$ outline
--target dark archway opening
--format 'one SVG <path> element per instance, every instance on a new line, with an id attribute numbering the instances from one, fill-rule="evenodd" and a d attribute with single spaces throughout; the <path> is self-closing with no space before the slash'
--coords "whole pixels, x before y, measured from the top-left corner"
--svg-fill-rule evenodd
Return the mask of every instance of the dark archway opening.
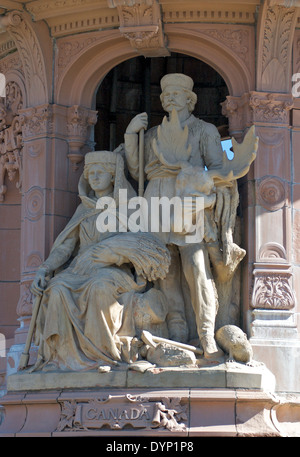
<path id="1" fill-rule="evenodd" d="M 219 73 L 206 63 L 187 55 L 172 53 L 170 57 L 152 58 L 137 57 L 123 62 L 110 71 L 101 83 L 96 96 L 96 110 L 98 110 L 98 119 L 94 132 L 95 150 L 112 150 L 124 141 L 124 135 L 127 125 L 136 114 L 147 111 L 149 118 L 149 128 L 156 125 L 160 124 L 165 113 L 161 107 L 160 98 L 160 80 L 165 74 L 175 72 L 187 74 L 194 80 L 194 91 L 199 98 L 193 114 L 207 122 L 213 123 L 219 130 L 222 138 L 228 138 L 228 122 L 226 117 L 222 115 L 221 104 L 229 93 L 226 83 Z"/>

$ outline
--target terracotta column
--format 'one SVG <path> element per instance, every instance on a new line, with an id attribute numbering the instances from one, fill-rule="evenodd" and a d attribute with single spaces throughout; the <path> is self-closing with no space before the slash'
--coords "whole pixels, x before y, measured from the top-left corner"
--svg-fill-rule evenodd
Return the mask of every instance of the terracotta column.
<path id="1" fill-rule="evenodd" d="M 96 112 L 76 106 L 67 108 L 59 105 L 45 104 L 19 111 L 23 122 L 23 135 L 22 208 L 21 231 L 21 276 L 20 297 L 16 312 L 19 316 L 20 326 L 15 335 L 15 343 L 8 354 L 8 374 L 16 371 L 20 354 L 25 343 L 32 310 L 33 297 L 30 291 L 30 286 L 37 269 L 46 258 L 56 237 L 66 225 L 77 206 L 77 187 L 82 167 L 85 151 L 93 149 L 93 144 L 90 140 L 91 132 L 91 127 L 96 121 Z"/>

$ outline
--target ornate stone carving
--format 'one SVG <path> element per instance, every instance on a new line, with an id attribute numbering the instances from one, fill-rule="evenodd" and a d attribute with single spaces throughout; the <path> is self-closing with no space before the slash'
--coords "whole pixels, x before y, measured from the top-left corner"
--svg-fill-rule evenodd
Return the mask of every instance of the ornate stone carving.
<path id="1" fill-rule="evenodd" d="M 293 308 L 295 305 L 295 296 L 290 281 L 292 273 L 288 271 L 282 272 L 283 271 L 257 270 L 253 273 L 255 274 L 255 279 L 252 300 L 252 305 L 254 308 L 269 309 L 282 309 L 287 310 Z"/>
<path id="2" fill-rule="evenodd" d="M 252 91 L 251 92 L 244 94 L 240 97 L 232 96 L 227 96 L 225 101 L 222 104 L 222 114 L 228 117 L 229 121 L 229 130 L 232 134 L 236 135 L 237 132 L 243 132 L 245 126 L 251 126 L 254 122 L 256 125 L 269 123 L 273 125 L 275 124 L 279 126 L 289 124 L 289 113 L 293 106 L 293 97 L 289 94 L 278 94 Z M 274 134 L 272 133 L 272 140 Z"/>
<path id="3" fill-rule="evenodd" d="M 205 31 L 205 33 L 217 40 L 222 42 L 222 44 L 228 47 L 234 51 L 242 60 L 248 63 L 249 41 L 249 31 L 244 29 L 237 30 L 227 29 L 210 29 Z"/>
<path id="4" fill-rule="evenodd" d="M 54 122 L 53 119 L 53 106 L 49 104 L 44 104 L 39 106 L 29 108 L 21 110 L 20 113 L 24 124 L 23 127 L 23 136 L 24 140 L 29 139 L 35 137 L 39 137 L 44 136 L 48 133 L 49 134 L 53 133 Z"/>
<path id="5" fill-rule="evenodd" d="M 22 75 L 22 76 L 24 80 L 24 72 L 22 67 L 22 63 L 18 52 L 13 52 L 15 53 L 9 54 L 0 60 L 0 72 L 6 75 L 8 71 L 12 70 L 17 71 Z"/>
<path id="6" fill-rule="evenodd" d="M 290 7 L 294 2 L 273 2 L 264 4 L 261 15 L 262 19 L 259 40 L 258 80 L 258 88 L 265 91 L 270 90 L 280 92 L 286 92 L 289 90 L 290 78 L 290 65 L 288 64 L 292 49 L 293 36 L 298 13 L 296 7 Z"/>
<path id="7" fill-rule="evenodd" d="M 22 173 L 22 117 L 18 114 L 20 109 L 22 108 L 23 103 L 21 90 L 17 83 L 13 82 L 9 82 L 6 86 L 6 98 L 0 103 L 0 160 L 0 201 L 3 201 L 7 189 L 5 183 L 6 174 L 10 181 L 13 181 L 18 173 L 18 180 L 16 184 L 17 188 L 21 189 Z"/>
<path id="8" fill-rule="evenodd" d="M 160 6 L 157 0 L 108 0 L 108 4 L 110 8 L 117 7 L 120 19 L 120 31 L 122 35 L 128 38 L 133 48 L 146 57 L 152 57 L 165 56 L 170 55 L 166 45 L 166 39 L 163 32 L 161 16 Z"/>
<path id="9" fill-rule="evenodd" d="M 275 211 L 283 207 L 285 203 L 286 199 L 286 194 L 284 182 L 279 178 L 272 176 L 266 177 L 259 181 L 258 186 L 258 193 L 257 191 L 258 202 L 266 209 L 270 211 Z"/>
<path id="10" fill-rule="evenodd" d="M 24 71 L 26 83 L 28 90 L 29 103 L 33 105 L 44 102 L 47 97 L 46 92 L 46 73 L 43 55 L 39 42 L 31 25 L 25 18 L 22 12 L 18 11 L 11 11 L 1 18 L 2 25 L 4 25 L 17 46 Z"/>
<path id="11" fill-rule="evenodd" d="M 69 152 L 68 156 L 72 164 L 73 169 L 75 172 L 78 168 L 78 164 L 83 160 L 84 156 L 81 152 L 81 148 L 86 144 L 89 139 L 90 135 L 91 127 L 96 123 L 97 119 L 97 111 L 89 110 L 77 105 L 68 108 L 67 117 L 67 128 L 69 148 Z"/>
<path id="12" fill-rule="evenodd" d="M 31 288 L 36 297 L 33 319 L 36 323 L 35 341 L 44 341 L 39 345 L 38 358 L 31 371 L 55 369 L 77 371 L 88 368 L 108 371 L 113 370 L 119 363 L 136 364 L 158 360 L 160 366 L 189 365 L 196 366 L 196 357 L 187 357 L 178 350 L 187 350 L 215 360 L 224 355 L 214 339 L 215 320 L 219 302 L 227 319 L 233 315 L 223 309 L 230 309 L 235 273 L 246 252 L 235 243 L 233 236 L 238 202 L 237 180 L 246 175 L 256 156 L 258 144 L 254 126 L 247 133 L 242 144 L 232 140 L 234 156 L 230 161 L 223 152 L 217 128 L 198 119 L 192 114 L 197 98 L 193 90 L 193 80 L 184 74 L 168 74 L 161 79 L 161 103 L 168 115 L 159 126 L 145 132 L 145 161 L 141 159 L 138 142 L 141 128 L 148 127 L 147 113 L 141 113 L 134 117 L 127 127 L 123 145 L 113 151 L 93 151 L 84 156 L 85 167 L 79 181 L 78 190 L 81 202 L 73 216 L 53 245 L 49 255 L 37 271 Z M 160 213 L 151 227 L 144 225 L 154 200 L 166 196 L 186 203 L 186 197 L 201 197 L 202 206 L 187 205 L 183 211 L 193 216 L 184 221 L 184 226 L 176 221 L 166 228 Z M 76 105 L 68 109 L 67 133 L 70 143 L 82 144 L 88 137 L 87 125 L 95 120 L 95 113 Z M 132 178 L 137 180 L 143 196 L 145 174 L 148 182 L 142 207 L 147 211 L 138 215 L 142 225 L 138 228 L 133 221 L 137 213 L 128 217 L 124 206 L 133 207 L 128 199 L 137 195 L 126 176 L 124 156 Z M 173 404 L 159 405 L 155 414 L 157 423 L 170 429 L 176 427 Z M 33 188 L 27 195 L 30 203 L 27 213 L 31 219 L 38 217 L 43 195 Z M 142 336 L 149 325 L 150 309 L 155 331 L 163 335 L 163 342 Z M 184 344 L 198 336 L 201 342 L 201 348 Z M 136 320 L 135 312 L 145 311 L 142 329 L 140 316 Z M 186 317 L 187 311 L 195 318 L 191 327 Z M 186 290 L 181 287 L 181 272 L 185 274 Z M 20 368 L 26 368 L 26 356 L 20 363 Z M 194 221 L 200 217 L 201 222 L 196 228 Z M 139 300 L 142 293 L 144 301 L 135 306 Z M 102 207 L 109 205 L 109 215 Z M 203 296 L 199 292 L 199 282 L 203 290 Z M 204 222 L 201 211 L 205 208 Z M 209 169 L 213 163 L 219 166 Z M 197 156 L 197 163 L 191 160 Z M 151 350 L 144 346 L 152 345 Z"/>
<path id="13" fill-rule="evenodd" d="M 101 398 L 94 398 L 83 401 L 74 400 L 61 402 L 61 412 L 60 421 L 56 431 L 62 431 L 99 430 L 103 428 L 113 430 L 122 430 L 126 426 L 135 429 L 144 429 L 148 430 L 155 429 L 162 430 L 166 429 L 172 432 L 185 431 L 187 420 L 187 405 L 183 405 L 180 398 L 163 398 L 159 401 L 154 401 L 147 398 L 126 395 L 120 396 L 108 395 L 107 397 Z"/>
<path id="14" fill-rule="evenodd" d="M 76 39 L 73 37 L 58 40 L 57 45 L 57 64 L 56 66 L 57 70 L 56 75 L 58 81 L 66 66 L 76 58 L 80 52 L 88 50 L 91 45 L 92 45 L 101 38 L 101 34 L 97 36 L 98 35 L 92 34 L 88 34 L 88 36 L 76 36 Z"/>
<path id="15" fill-rule="evenodd" d="M 261 92 L 251 92 L 250 97 L 249 104 L 252 109 L 253 115 L 253 121 L 257 123 L 259 122 L 263 123 L 266 122 L 270 122 L 278 124 L 289 124 L 289 112 L 293 105 L 293 97 L 289 94 L 286 95 L 282 94 L 267 93 Z"/>

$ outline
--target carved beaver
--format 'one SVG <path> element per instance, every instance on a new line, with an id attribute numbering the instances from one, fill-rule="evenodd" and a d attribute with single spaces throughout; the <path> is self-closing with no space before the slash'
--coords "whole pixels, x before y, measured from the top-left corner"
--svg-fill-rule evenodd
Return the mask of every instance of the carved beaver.
<path id="1" fill-rule="evenodd" d="M 250 365 L 252 364 L 253 351 L 245 333 L 238 327 L 234 325 L 225 325 L 216 331 L 215 337 L 218 344 L 223 351 L 229 354 L 229 361 L 235 360 L 237 362 L 241 362 Z"/>

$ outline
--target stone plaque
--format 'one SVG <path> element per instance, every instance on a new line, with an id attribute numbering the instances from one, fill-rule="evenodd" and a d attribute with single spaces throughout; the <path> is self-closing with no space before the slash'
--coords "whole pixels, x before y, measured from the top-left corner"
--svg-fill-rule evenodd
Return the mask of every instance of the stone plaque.
<path id="1" fill-rule="evenodd" d="M 99 429 L 121 430 L 125 428 L 138 429 L 146 429 L 150 430 L 156 428 L 167 429 L 171 431 L 184 431 L 186 428 L 187 414 L 186 410 L 188 406 L 181 404 L 180 398 L 164 398 L 159 401 L 151 401 L 144 397 L 138 397 L 129 395 L 115 396 L 108 395 L 107 397 L 82 400 L 65 400 L 61 401 L 61 417 L 56 431 L 100 430 Z"/>

